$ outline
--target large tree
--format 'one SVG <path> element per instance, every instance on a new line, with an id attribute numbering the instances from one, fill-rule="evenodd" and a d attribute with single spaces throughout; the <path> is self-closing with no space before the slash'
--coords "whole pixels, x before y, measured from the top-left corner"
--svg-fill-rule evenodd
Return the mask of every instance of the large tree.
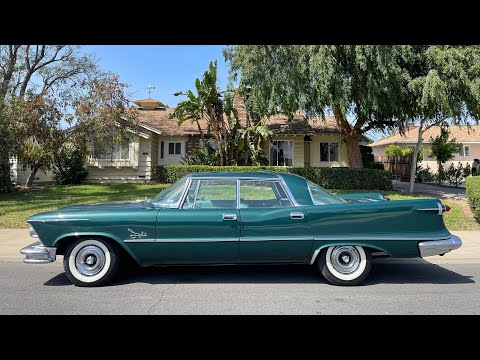
<path id="1" fill-rule="evenodd" d="M 406 71 L 406 85 L 403 97 L 404 109 L 407 114 L 407 125 L 416 125 L 417 141 L 413 154 L 410 181 L 410 192 L 414 191 L 414 180 L 418 154 L 423 142 L 423 136 L 430 127 L 452 124 L 465 125 L 476 122 L 480 119 L 480 46 L 453 46 L 443 45 L 441 46 L 413 46 L 411 54 L 407 62 L 401 65 Z"/>
<path id="2" fill-rule="evenodd" d="M 128 102 L 123 92 L 125 85 L 119 82 L 116 76 L 102 72 L 98 67 L 94 56 L 82 52 L 81 46 L 59 45 L 0 45 L 0 147 L 2 151 L 0 155 L 0 183 L 7 184 L 10 180 L 10 157 L 15 156 L 22 160 L 22 164 L 31 170 L 26 186 L 30 185 L 37 171 L 41 168 L 49 168 L 53 160 L 52 151 L 58 151 L 64 141 L 78 141 L 84 145 L 86 136 L 91 139 L 103 138 L 115 128 L 112 124 L 124 127 L 122 119 L 127 117 Z M 65 125 L 73 126 L 73 129 L 66 131 Z M 8 190 L 9 186 L 5 186 L 2 190 Z"/>
<path id="3" fill-rule="evenodd" d="M 281 111 L 291 118 L 297 110 L 304 111 L 307 116 L 316 115 L 323 115 L 328 111 L 333 112 L 346 145 L 349 165 L 356 168 L 362 167 L 361 153 L 359 147 L 359 136 L 371 129 L 382 129 L 395 128 L 404 115 L 401 103 L 404 74 L 401 64 L 409 56 L 409 46 L 371 46 L 349 45 L 315 46 L 291 45 L 239 45 L 230 47 L 224 50 L 225 57 L 230 63 L 231 76 L 233 81 L 239 80 L 240 84 L 251 89 L 250 101 L 254 102 L 259 112 L 265 117 Z M 354 121 L 348 121 L 348 116 L 352 117 Z"/>

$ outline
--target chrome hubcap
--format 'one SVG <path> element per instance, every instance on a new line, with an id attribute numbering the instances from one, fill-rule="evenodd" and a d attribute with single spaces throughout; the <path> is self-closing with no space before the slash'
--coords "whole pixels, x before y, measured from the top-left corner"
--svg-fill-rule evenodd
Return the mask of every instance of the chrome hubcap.
<path id="1" fill-rule="evenodd" d="M 337 272 L 344 274 L 350 274 L 356 271 L 360 264 L 360 255 L 358 251 L 355 247 L 351 246 L 340 246 L 333 249 L 330 258 L 332 265 Z"/>
<path id="2" fill-rule="evenodd" d="M 77 270 L 82 274 L 86 276 L 93 276 L 99 273 L 104 267 L 106 258 L 104 253 L 101 248 L 94 245 L 88 245 L 80 250 L 77 254 L 75 259 L 76 265 Z"/>

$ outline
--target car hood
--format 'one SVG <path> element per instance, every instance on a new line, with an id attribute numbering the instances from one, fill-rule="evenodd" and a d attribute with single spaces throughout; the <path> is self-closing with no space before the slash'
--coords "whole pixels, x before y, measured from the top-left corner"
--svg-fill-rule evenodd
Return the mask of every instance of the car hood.
<path id="1" fill-rule="evenodd" d="M 119 201 L 105 202 L 89 204 L 81 204 L 63 207 L 58 209 L 59 212 L 64 212 L 80 210 L 81 211 L 91 211 L 106 210 L 110 210 L 124 208 L 141 208 L 145 206 L 142 203 L 143 200 L 135 200 L 133 201 Z"/>

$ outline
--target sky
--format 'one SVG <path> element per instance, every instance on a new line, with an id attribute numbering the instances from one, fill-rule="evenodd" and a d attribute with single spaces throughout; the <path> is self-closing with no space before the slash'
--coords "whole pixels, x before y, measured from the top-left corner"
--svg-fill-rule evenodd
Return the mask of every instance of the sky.
<path id="1" fill-rule="evenodd" d="M 99 66 L 104 70 L 116 73 L 120 76 L 120 81 L 132 85 L 126 92 L 132 94 L 131 99 L 137 100 L 149 97 L 147 86 L 151 85 L 155 87 L 149 96 L 160 101 L 173 108 L 183 98 L 172 95 L 176 92 L 194 89 L 195 78 L 200 78 L 207 69 L 210 61 L 217 60 L 218 68 L 217 74 L 219 87 L 224 90 L 228 83 L 228 67 L 222 54 L 223 45 L 96 45 L 83 47 L 85 52 L 93 53 L 99 60 Z"/>
<path id="2" fill-rule="evenodd" d="M 148 85 L 155 87 L 149 96 L 161 101 L 170 107 L 175 107 L 182 98 L 181 96 L 176 97 L 172 94 L 180 91 L 193 90 L 195 78 L 201 78 L 203 74 L 208 68 L 209 61 L 217 60 L 218 65 L 217 78 L 220 89 L 225 89 L 228 84 L 228 66 L 224 59 L 222 52 L 226 45 L 93 45 L 84 47 L 83 51 L 94 54 L 99 59 L 99 65 L 103 70 L 118 73 L 121 81 L 131 86 L 127 91 L 131 99 L 137 100 L 149 97 Z M 383 134 L 371 131 L 366 134 L 374 140 L 379 140 Z"/>

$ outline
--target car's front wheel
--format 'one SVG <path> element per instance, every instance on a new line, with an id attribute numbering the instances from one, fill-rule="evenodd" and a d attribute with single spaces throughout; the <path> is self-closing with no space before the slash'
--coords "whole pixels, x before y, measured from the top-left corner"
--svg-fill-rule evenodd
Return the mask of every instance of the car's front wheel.
<path id="1" fill-rule="evenodd" d="M 369 251 L 360 246 L 353 246 L 343 245 L 341 246 L 334 246 L 323 249 L 319 255 L 318 262 L 319 269 L 323 276 L 331 283 L 335 285 L 357 285 L 364 281 L 370 271 L 372 262 L 372 258 Z"/>
<path id="2" fill-rule="evenodd" d="M 63 263 L 65 272 L 70 281 L 78 286 L 92 287 L 105 285 L 113 279 L 117 273 L 119 268 L 120 255 L 116 247 L 104 239 L 79 239 L 69 245 L 65 251 Z"/>

